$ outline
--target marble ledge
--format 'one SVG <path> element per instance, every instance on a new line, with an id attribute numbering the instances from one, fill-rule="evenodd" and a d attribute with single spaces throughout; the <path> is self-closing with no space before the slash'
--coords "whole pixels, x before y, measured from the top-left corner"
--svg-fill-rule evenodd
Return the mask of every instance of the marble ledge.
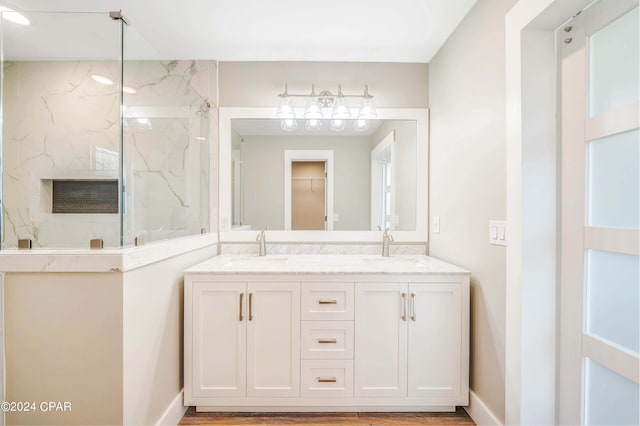
<path id="1" fill-rule="evenodd" d="M 206 234 L 183 237 L 169 240 L 154 242 L 141 246 L 118 249 L 84 250 L 61 249 L 5 250 L 0 251 L 0 273 L 55 272 L 120 273 L 129 271 L 179 255 L 203 248 L 218 245 L 217 234 Z"/>

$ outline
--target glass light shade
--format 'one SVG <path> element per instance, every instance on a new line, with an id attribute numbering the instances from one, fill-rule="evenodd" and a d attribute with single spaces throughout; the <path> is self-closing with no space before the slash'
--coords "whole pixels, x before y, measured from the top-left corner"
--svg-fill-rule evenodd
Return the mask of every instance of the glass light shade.
<path id="1" fill-rule="evenodd" d="M 367 119 L 358 119 L 354 121 L 354 129 L 357 131 L 364 131 L 368 129 L 369 127 L 369 120 Z"/>
<path id="2" fill-rule="evenodd" d="M 124 93 L 129 94 L 136 94 L 137 92 L 136 90 L 130 87 L 126 86 L 124 86 L 122 90 L 123 90 Z"/>
<path id="3" fill-rule="evenodd" d="M 291 103 L 291 99 L 288 97 L 283 97 L 278 108 L 276 115 L 278 118 L 289 119 L 295 119 L 295 112 Z"/>
<path id="4" fill-rule="evenodd" d="M 294 131 L 298 129 L 298 125 L 296 120 L 291 118 L 286 118 L 281 121 L 281 126 L 282 130 L 287 131 Z"/>
<path id="5" fill-rule="evenodd" d="M 309 131 L 317 131 L 321 129 L 322 125 L 322 124 L 321 120 L 313 118 L 314 119 L 310 119 L 306 120 L 305 125 L 305 129 Z"/>
<path id="6" fill-rule="evenodd" d="M 342 119 L 332 119 L 330 125 L 331 130 L 336 131 L 341 131 L 345 129 L 346 127 L 346 120 Z"/>
<path id="7" fill-rule="evenodd" d="M 335 101 L 332 112 L 332 118 L 337 119 L 348 119 L 351 115 L 350 110 L 345 101 L 343 97 L 338 97 Z"/>
<path id="8" fill-rule="evenodd" d="M 317 99 L 318 98 L 312 98 L 308 103 L 305 110 L 305 118 L 312 119 L 319 119 L 323 117 L 322 109 Z"/>
<path id="9" fill-rule="evenodd" d="M 372 100 L 369 98 L 365 98 L 363 102 L 363 105 L 360 110 L 358 116 L 359 119 L 368 119 L 377 117 L 377 113 Z"/>

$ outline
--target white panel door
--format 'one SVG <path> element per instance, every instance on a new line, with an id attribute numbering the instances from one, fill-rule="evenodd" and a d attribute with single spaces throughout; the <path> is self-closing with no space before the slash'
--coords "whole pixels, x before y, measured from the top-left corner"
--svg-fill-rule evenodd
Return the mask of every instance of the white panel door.
<path id="1" fill-rule="evenodd" d="M 640 17 L 637 0 L 599 0 L 557 31 L 560 55 L 562 163 L 560 327 L 559 424 L 639 424 L 640 280 L 640 132 L 639 99 L 640 61 Z"/>
<path id="2" fill-rule="evenodd" d="M 408 396 L 429 398 L 446 397 L 457 397 L 460 393 L 461 338 L 462 301 L 460 284 L 443 283 L 439 284 L 421 284 L 409 283 L 408 308 L 409 312 L 408 331 Z"/>
<path id="3" fill-rule="evenodd" d="M 248 283 L 247 351 L 247 396 L 252 397 L 300 397 L 300 285 L 296 283 Z"/>
<path id="4" fill-rule="evenodd" d="M 244 397 L 246 390 L 246 320 L 245 283 L 193 283 L 192 291 L 193 315 L 193 371 L 193 397 Z"/>
<path id="5" fill-rule="evenodd" d="M 407 396 L 407 284 L 403 283 L 356 283 L 355 313 L 355 397 L 402 397 Z"/>

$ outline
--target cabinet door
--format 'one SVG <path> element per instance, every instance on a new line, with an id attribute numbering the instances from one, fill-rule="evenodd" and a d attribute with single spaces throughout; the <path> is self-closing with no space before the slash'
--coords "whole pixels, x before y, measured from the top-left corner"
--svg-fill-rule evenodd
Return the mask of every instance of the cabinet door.
<path id="1" fill-rule="evenodd" d="M 408 357 L 409 368 L 408 379 L 408 393 L 410 397 L 457 397 L 460 393 L 460 375 L 462 335 L 461 285 L 456 283 L 410 283 L 408 301 L 409 306 Z"/>
<path id="2" fill-rule="evenodd" d="M 195 282 L 192 289 L 193 341 L 192 361 L 193 365 L 193 397 L 244 397 L 246 392 L 246 316 L 240 318 L 241 310 L 246 314 L 246 301 L 246 283 L 199 283 Z"/>
<path id="3" fill-rule="evenodd" d="M 355 397 L 400 397 L 407 395 L 407 313 L 406 308 L 407 284 L 397 283 L 356 283 L 355 311 Z"/>
<path id="4" fill-rule="evenodd" d="M 249 305 L 247 328 L 247 395 L 251 397 L 298 397 L 300 393 L 300 285 L 296 283 L 248 283 Z"/>

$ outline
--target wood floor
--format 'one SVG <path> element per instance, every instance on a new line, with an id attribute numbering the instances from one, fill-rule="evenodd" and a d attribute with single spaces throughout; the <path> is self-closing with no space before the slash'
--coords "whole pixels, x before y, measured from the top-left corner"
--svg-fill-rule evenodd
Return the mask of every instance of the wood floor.
<path id="1" fill-rule="evenodd" d="M 180 425 L 297 425 L 301 424 L 308 425 L 400 425 L 406 426 L 413 425 L 476 425 L 463 409 L 458 407 L 456 413 L 319 413 L 197 413 L 191 406 L 181 421 Z"/>

